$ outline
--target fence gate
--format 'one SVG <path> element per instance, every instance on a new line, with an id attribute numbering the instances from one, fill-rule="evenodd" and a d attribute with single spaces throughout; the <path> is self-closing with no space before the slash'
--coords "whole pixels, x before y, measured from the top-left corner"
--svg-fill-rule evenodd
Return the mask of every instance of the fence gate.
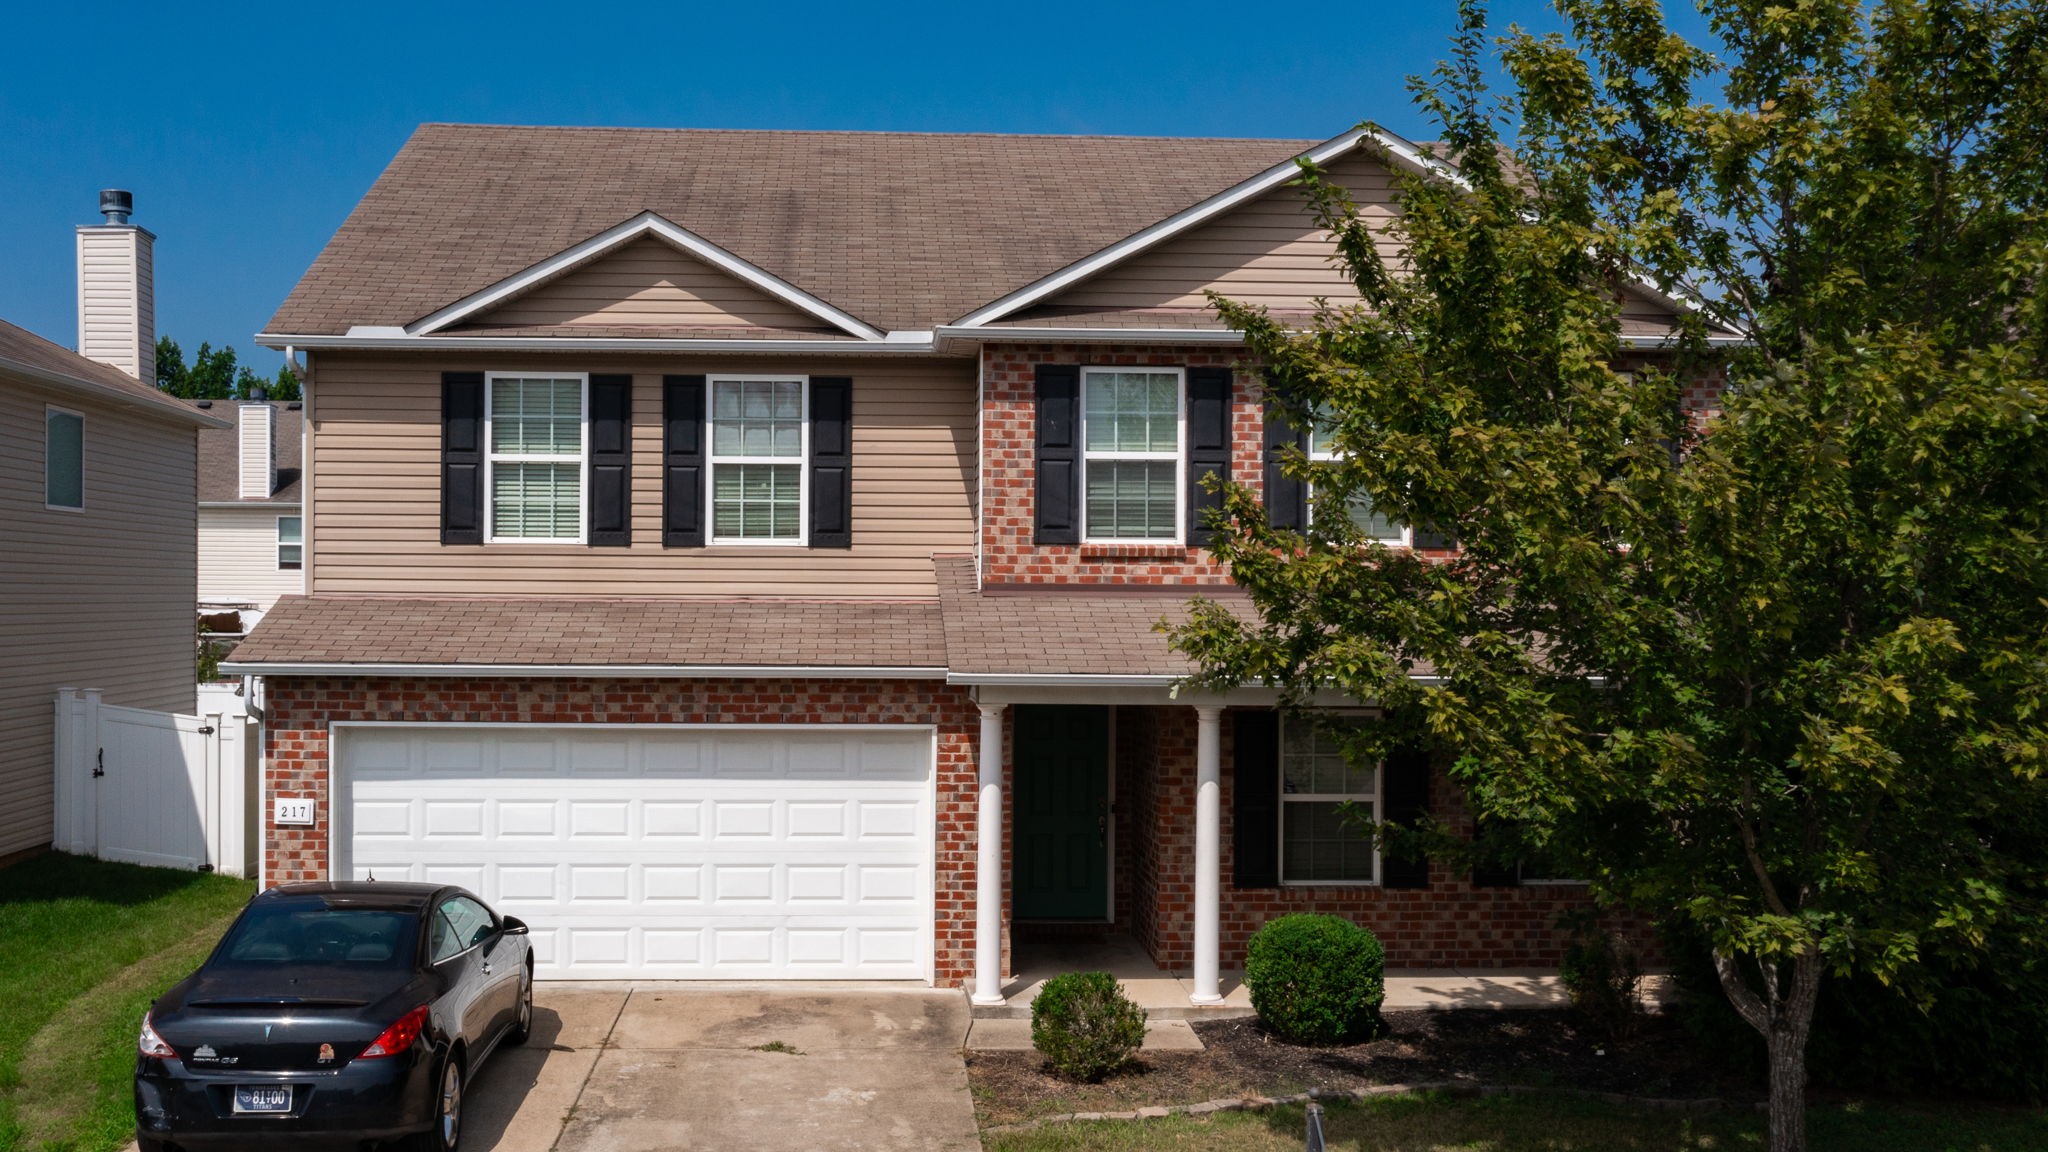
<path id="1" fill-rule="evenodd" d="M 64 689 L 56 695 L 56 825 L 52 841 L 57 848 L 102 859 L 168 867 L 207 868 L 238 875 L 249 874 L 253 866 L 252 821 L 255 740 L 247 716 L 216 713 L 194 716 L 109 705 L 100 702 L 98 691 Z"/>

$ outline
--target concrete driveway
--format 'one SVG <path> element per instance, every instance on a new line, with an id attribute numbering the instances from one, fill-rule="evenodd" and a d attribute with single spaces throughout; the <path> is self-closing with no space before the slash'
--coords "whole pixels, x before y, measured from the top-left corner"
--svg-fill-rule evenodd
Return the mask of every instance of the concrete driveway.
<path id="1" fill-rule="evenodd" d="M 980 1148 L 961 1050 L 969 1024 L 968 1004 L 958 991 L 848 984 L 541 984 L 537 990 L 533 1037 L 523 1049 L 501 1049 L 470 1088 L 462 1143 L 465 1152 L 638 1152 L 642 1150 L 755 1148 L 960 1150 Z"/>

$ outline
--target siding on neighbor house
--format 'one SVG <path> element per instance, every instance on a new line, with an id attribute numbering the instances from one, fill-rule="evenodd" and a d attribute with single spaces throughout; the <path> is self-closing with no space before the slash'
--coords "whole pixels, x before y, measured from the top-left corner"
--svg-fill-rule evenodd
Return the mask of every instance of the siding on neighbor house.
<path id="1" fill-rule="evenodd" d="M 0 377 L 0 523 L 0 798 L 0 856 L 49 844 L 52 834 L 54 693 L 58 687 L 101 688 L 110 704 L 190 713 L 194 707 L 194 627 L 196 523 L 196 428 Z M 44 507 L 44 418 L 48 404 L 84 413 L 84 511 L 58 511 Z"/>
<path id="2" fill-rule="evenodd" d="M 495 308 L 474 322 L 493 325 L 644 326 L 679 325 L 727 327 L 798 328 L 825 326 L 823 322 L 656 238 L 643 237 Z"/>
<path id="3" fill-rule="evenodd" d="M 433 596 L 706 596 L 935 597 L 932 553 L 972 549 L 976 370 L 975 361 L 937 359 L 570 355 L 387 355 L 323 353 L 316 366 L 308 469 L 317 487 L 311 502 L 311 593 Z M 631 547 L 514 544 L 442 545 L 439 537 L 440 383 L 443 371 L 565 371 L 632 374 Z M 662 547 L 662 375 L 779 372 L 852 378 L 852 547 L 839 550 L 777 546 Z"/>
<path id="4" fill-rule="evenodd" d="M 81 227 L 78 232 L 78 310 L 81 317 L 78 347 L 84 356 L 112 365 L 141 379 L 154 380 L 154 360 L 153 235 L 135 226 L 98 226 Z"/>
<path id="5" fill-rule="evenodd" d="M 1114 266 L 1044 302 L 1049 310 L 1126 310 L 1165 309 L 1209 312 L 1205 291 L 1211 288 L 1237 301 L 1295 313 L 1312 308 L 1314 297 L 1355 297 L 1355 289 L 1332 260 L 1337 251 L 1331 236 L 1316 225 L 1302 190 L 1286 186 Z M 1394 178 L 1378 160 L 1354 151 L 1328 166 L 1329 177 L 1349 190 L 1364 218 L 1381 224 L 1396 214 Z M 1381 243 L 1382 256 L 1392 261 L 1398 251 L 1390 241 Z"/>
<path id="6" fill-rule="evenodd" d="M 209 602 L 246 602 L 266 611 L 279 596 L 304 592 L 304 570 L 281 570 L 278 566 L 278 518 L 301 515 L 297 506 L 272 504 L 249 508 L 201 508 L 198 515 L 198 599 Z"/>

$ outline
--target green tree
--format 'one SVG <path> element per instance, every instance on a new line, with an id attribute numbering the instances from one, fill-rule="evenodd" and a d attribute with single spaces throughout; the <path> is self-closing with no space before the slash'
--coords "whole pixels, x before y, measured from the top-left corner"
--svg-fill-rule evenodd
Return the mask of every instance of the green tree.
<path id="1" fill-rule="evenodd" d="M 1562 0 L 1562 33 L 1487 35 L 1483 7 L 1465 3 L 1452 59 L 1413 86 L 1459 179 L 1400 178 L 1404 211 L 1388 221 L 1359 217 L 1342 191 L 1309 170 L 1303 181 L 1365 301 L 1290 332 L 1254 308 L 1214 301 L 1271 373 L 1276 399 L 1295 420 L 1321 419 L 1339 459 L 1283 465 L 1312 484 L 1319 512 L 1304 533 L 1271 529 L 1251 491 L 1227 485 L 1216 548 L 1261 611 L 1254 625 L 1206 603 L 1173 636 L 1209 687 L 1267 680 L 1296 702 L 1323 685 L 1386 704 L 1388 720 L 1354 750 L 1424 734 L 1454 754 L 1453 772 L 1482 816 L 1514 823 L 1608 898 L 1685 919 L 1707 939 L 1726 996 L 1768 1048 L 1773 1152 L 1804 1148 L 1805 1047 L 1824 971 L 1897 980 L 1932 958 L 1969 965 L 1996 932 L 2004 947 L 2039 947 L 2048 863 L 2006 828 L 2039 827 L 2048 808 L 2041 706 L 2048 687 L 2048 214 L 2048 11 L 2022 3 L 1711 0 L 1712 54 L 1671 34 L 1652 0 Z M 1634 355 L 1620 337 L 1616 293 L 1635 274 L 1710 298 L 1668 358 Z M 1364 541 L 1342 509 L 1354 499 L 1462 545 L 1443 563 Z M 1688 414 L 1686 388 L 1706 372 L 1726 373 L 1719 411 Z M 1718 361 L 1707 350 L 1708 315 L 1748 340 Z"/>
<path id="2" fill-rule="evenodd" d="M 246 365 L 239 365 L 236 350 L 230 345 L 216 351 L 203 341 L 189 366 L 178 343 L 168 337 L 160 337 L 157 346 L 157 386 L 171 395 L 186 399 L 246 399 L 252 397 L 256 388 L 263 388 L 267 400 L 294 401 L 302 399 L 301 381 L 289 365 L 281 365 L 274 377 L 265 378 Z"/>

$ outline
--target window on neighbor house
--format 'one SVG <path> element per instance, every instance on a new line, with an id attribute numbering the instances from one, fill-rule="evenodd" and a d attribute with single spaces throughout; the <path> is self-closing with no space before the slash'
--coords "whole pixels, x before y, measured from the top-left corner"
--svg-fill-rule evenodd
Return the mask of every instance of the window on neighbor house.
<path id="1" fill-rule="evenodd" d="M 51 406 L 46 410 L 45 469 L 45 504 L 52 509 L 79 510 L 83 509 L 83 415 Z"/>
<path id="2" fill-rule="evenodd" d="M 1092 542 L 1173 542 L 1182 539 L 1184 378 L 1180 369 L 1083 368 L 1082 373 L 1083 539 Z"/>
<path id="3" fill-rule="evenodd" d="M 1354 525 L 1368 537 L 1391 546 L 1413 546 L 1413 530 L 1395 522 L 1375 509 L 1369 496 L 1355 491 L 1345 503 L 1346 513 Z M 1324 411 L 1320 411 L 1308 434 L 1308 453 L 1312 461 L 1331 462 L 1340 458 L 1331 446 L 1332 422 Z M 1309 494 L 1310 506 L 1314 507 L 1314 488 L 1311 484 Z"/>
<path id="4" fill-rule="evenodd" d="M 297 516 L 278 517 L 277 524 L 277 566 L 279 570 L 300 570 L 303 566 L 302 518 Z"/>
<path id="5" fill-rule="evenodd" d="M 1331 730 L 1305 717 L 1284 716 L 1281 731 L 1281 883 L 1286 884 L 1357 884 L 1378 882 L 1377 851 L 1373 836 L 1340 813 L 1348 802 L 1351 812 L 1376 822 L 1379 816 L 1379 765 L 1354 766 L 1346 760 L 1339 740 Z"/>
<path id="6" fill-rule="evenodd" d="M 712 544 L 804 543 L 806 530 L 805 501 L 808 444 L 807 377 L 712 377 L 710 410 L 711 532 Z"/>
<path id="7" fill-rule="evenodd" d="M 491 374 L 486 388 L 487 449 L 486 520 L 490 542 L 581 542 L 585 518 L 583 483 L 585 469 L 587 376 L 539 376 Z"/>

